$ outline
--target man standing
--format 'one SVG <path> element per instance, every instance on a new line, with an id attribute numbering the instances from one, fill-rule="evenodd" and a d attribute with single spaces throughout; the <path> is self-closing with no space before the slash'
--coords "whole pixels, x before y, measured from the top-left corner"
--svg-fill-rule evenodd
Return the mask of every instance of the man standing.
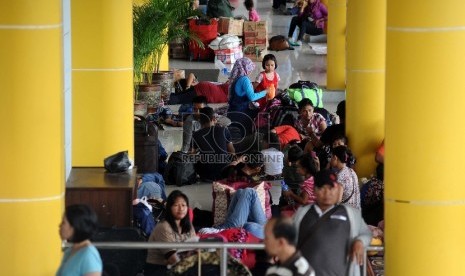
<path id="1" fill-rule="evenodd" d="M 265 225 L 265 237 L 264 241 L 265 245 L 265 249 L 269 256 L 275 257 L 279 260 L 277 264 L 269 268 L 266 273 L 267 276 L 288 276 L 292 275 L 297 276 L 314 276 L 315 272 L 314 271 L 307 261 L 296 248 L 296 244 L 297 232 L 289 218 L 273 218 Z"/>
<path id="2" fill-rule="evenodd" d="M 337 181 L 337 176 L 333 173 L 327 170 L 319 171 L 315 176 L 315 187 L 316 203 L 302 207 L 297 211 L 294 217 L 294 225 L 298 233 L 298 247 L 302 254 L 313 266 L 317 275 L 321 276 L 332 275 L 360 275 L 360 267 L 363 263 L 363 259 L 364 247 L 369 245 L 372 235 L 369 229 L 361 216 L 360 211 L 346 205 L 336 205 L 341 199 L 341 186 Z"/>

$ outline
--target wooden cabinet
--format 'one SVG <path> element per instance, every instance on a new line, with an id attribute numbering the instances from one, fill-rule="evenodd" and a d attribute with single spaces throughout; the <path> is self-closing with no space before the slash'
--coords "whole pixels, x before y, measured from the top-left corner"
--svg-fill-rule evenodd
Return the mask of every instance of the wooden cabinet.
<path id="1" fill-rule="evenodd" d="M 137 193 L 136 188 L 136 169 L 131 170 L 126 173 L 106 173 L 104 168 L 73 168 L 66 184 L 66 191 L 65 202 L 66 206 L 73 204 L 86 204 L 92 207 L 98 215 L 100 227 L 128 227 L 132 225 L 132 201 Z"/>

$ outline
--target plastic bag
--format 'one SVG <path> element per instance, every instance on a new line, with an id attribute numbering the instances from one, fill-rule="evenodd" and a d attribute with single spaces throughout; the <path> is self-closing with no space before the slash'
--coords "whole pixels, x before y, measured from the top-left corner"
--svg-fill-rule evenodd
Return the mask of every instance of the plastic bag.
<path id="1" fill-rule="evenodd" d="M 110 156 L 109 156 L 104 159 L 104 166 L 107 171 L 108 172 L 113 173 L 117 173 L 126 171 L 130 168 L 131 164 L 131 163 L 128 157 L 128 151 L 122 151 Z"/>

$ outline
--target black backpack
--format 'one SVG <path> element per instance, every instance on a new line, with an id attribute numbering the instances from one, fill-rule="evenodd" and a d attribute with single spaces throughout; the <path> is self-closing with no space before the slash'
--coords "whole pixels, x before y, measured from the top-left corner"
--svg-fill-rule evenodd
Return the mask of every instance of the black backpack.
<path id="1" fill-rule="evenodd" d="M 164 179 L 167 185 L 175 185 L 180 186 L 193 184 L 197 182 L 197 177 L 194 166 L 194 162 L 190 160 L 189 155 L 180 151 L 172 153 L 168 159 L 168 163 L 165 169 Z"/>

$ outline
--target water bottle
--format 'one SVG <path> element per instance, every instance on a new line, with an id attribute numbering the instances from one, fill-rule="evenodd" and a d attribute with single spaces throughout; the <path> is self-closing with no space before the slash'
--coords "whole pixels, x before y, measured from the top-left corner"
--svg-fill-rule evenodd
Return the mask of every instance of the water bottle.
<path id="1" fill-rule="evenodd" d="M 215 67 L 218 68 L 223 75 L 228 77 L 230 73 L 227 67 L 223 63 L 223 62 L 218 59 L 215 59 Z"/>

